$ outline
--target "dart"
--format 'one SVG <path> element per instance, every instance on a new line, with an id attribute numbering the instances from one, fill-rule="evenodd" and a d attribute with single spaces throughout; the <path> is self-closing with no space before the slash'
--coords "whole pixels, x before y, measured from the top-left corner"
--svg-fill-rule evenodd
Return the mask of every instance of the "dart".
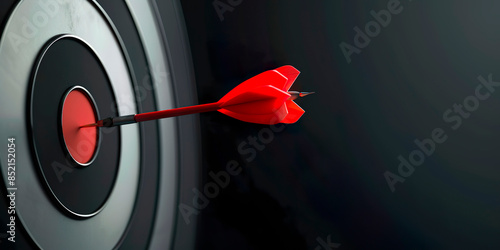
<path id="1" fill-rule="evenodd" d="M 288 91 L 300 73 L 299 71 L 292 66 L 284 66 L 273 70 L 266 71 L 247 80 L 237 86 L 229 92 L 217 102 L 159 111 L 116 117 L 111 117 L 80 127 L 109 127 L 172 117 L 205 112 L 218 111 L 224 114 L 239 120 L 252 123 L 273 125 L 279 123 L 285 123 L 289 124 L 294 123 L 302 116 L 305 111 L 296 104 L 293 100 L 315 93 L 313 92 L 308 92 Z"/>

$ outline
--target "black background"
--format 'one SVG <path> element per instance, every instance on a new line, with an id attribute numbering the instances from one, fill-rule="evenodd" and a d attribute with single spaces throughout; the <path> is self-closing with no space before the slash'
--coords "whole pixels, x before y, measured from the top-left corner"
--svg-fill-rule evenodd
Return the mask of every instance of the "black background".
<path id="1" fill-rule="evenodd" d="M 500 80 L 498 64 L 500 33 L 498 28 L 500 4 L 496 1 L 401 1 L 402 12 L 391 16 L 391 21 L 348 63 L 339 46 L 343 41 L 354 46 L 355 26 L 363 29 L 373 18 L 369 11 L 385 10 L 390 1 L 327 1 L 265 0 L 217 1 L 228 5 L 242 2 L 223 14 L 224 20 L 219 18 L 212 1 L 182 0 L 192 51 L 200 104 L 216 101 L 237 84 L 263 71 L 290 64 L 302 72 L 291 90 L 314 91 L 318 94 L 296 101 L 307 112 L 296 124 L 288 125 L 284 131 L 274 134 L 274 139 L 251 161 L 238 152 L 238 146 L 250 136 L 256 136 L 265 126 L 243 123 L 216 113 L 201 115 L 203 164 L 204 176 L 202 185 L 211 181 L 207 172 L 223 170 L 229 161 L 236 160 L 244 169 L 200 214 L 198 247 L 202 249 L 313 249 L 320 245 L 318 239 L 341 244 L 339 249 L 476 249 L 500 247 L 499 178 L 499 140 L 497 111 L 500 106 L 500 95 L 495 92 L 465 119 L 455 131 L 442 115 L 455 104 L 462 104 L 466 97 L 473 95 L 480 75 Z M 399 155 L 406 159 L 417 147 L 413 141 L 432 137 L 430 132 L 440 127 L 447 137 L 403 183 L 397 183 L 392 193 L 384 176 L 386 170 L 398 175 Z"/>

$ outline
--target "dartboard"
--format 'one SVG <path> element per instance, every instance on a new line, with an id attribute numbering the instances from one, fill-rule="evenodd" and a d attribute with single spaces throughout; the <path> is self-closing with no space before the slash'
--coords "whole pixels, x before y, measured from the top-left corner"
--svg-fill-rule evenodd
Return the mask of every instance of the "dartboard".
<path id="1" fill-rule="evenodd" d="M 85 103 L 91 104 L 91 114 L 100 119 L 195 104 L 195 87 L 181 7 L 177 1 L 24 0 L 20 1 L 1 1 L 0 6 L 1 30 L 0 51 L 0 105 L 1 109 L 0 138 L 1 193 L 0 216 L 1 228 L 0 245 L 22 249 L 97 249 L 192 248 L 196 223 L 185 224 L 179 220 L 178 204 L 189 198 L 189 190 L 197 184 L 198 137 L 196 116 L 149 122 L 99 130 L 71 148 L 63 134 L 65 108 L 72 98 L 74 107 L 83 107 Z M 70 97 L 78 94 L 81 99 Z"/>

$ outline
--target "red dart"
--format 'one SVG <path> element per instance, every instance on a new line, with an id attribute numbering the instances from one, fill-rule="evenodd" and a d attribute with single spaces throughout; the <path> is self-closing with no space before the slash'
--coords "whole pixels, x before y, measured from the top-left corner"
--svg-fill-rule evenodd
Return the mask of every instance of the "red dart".
<path id="1" fill-rule="evenodd" d="M 293 100 L 299 97 L 302 97 L 313 93 L 306 92 L 288 91 L 300 73 L 299 71 L 292 66 L 284 66 L 274 70 L 270 70 L 253 77 L 238 85 L 217 102 L 186 107 L 145 113 L 104 119 L 92 124 L 85 125 L 81 127 L 108 127 L 178 116 L 213 111 L 217 111 L 242 121 L 261 124 L 294 123 L 300 118 L 305 111 L 298 106 Z"/>

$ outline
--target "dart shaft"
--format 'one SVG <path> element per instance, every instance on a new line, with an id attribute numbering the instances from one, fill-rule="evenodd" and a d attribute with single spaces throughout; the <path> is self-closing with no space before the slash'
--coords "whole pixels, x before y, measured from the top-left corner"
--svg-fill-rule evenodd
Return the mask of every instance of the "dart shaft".
<path id="1" fill-rule="evenodd" d="M 220 109 L 220 103 L 216 102 L 216 103 L 203 104 L 199 105 L 185 107 L 166 110 L 151 112 L 138 114 L 134 116 L 135 121 L 138 122 L 148 121 L 153 120 L 166 118 L 171 117 L 186 115 L 198 113 L 215 111 Z"/>
<path id="2" fill-rule="evenodd" d="M 95 126 L 102 127 L 108 127 L 119 126 L 134 123 L 160 119 L 172 117 L 192 114 L 206 112 L 215 111 L 220 109 L 220 103 L 212 103 L 192 106 L 172 109 L 138 114 L 134 115 L 121 116 L 117 117 L 111 117 L 101 120 L 96 123 L 83 126 L 81 127 L 91 127 Z"/>

